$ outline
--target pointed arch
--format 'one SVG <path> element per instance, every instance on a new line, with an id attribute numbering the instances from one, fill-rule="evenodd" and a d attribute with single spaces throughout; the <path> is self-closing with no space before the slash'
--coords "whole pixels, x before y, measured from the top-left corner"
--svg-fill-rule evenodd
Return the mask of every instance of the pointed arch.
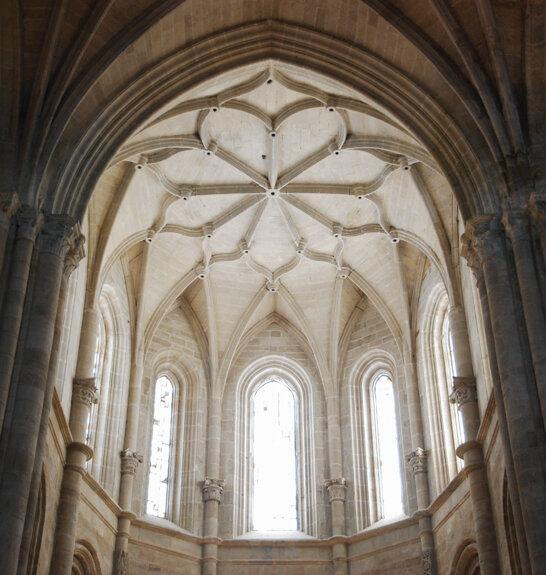
<path id="1" fill-rule="evenodd" d="M 303 66 L 348 84 L 391 112 L 404 124 L 410 128 L 432 153 L 454 190 L 465 218 L 477 213 L 494 212 L 500 201 L 496 191 L 503 188 L 502 174 L 494 164 L 495 158 L 483 143 L 481 110 L 472 106 L 466 110 L 474 120 L 471 132 L 472 142 L 439 104 L 401 72 L 370 52 L 323 33 L 280 21 L 269 20 L 240 26 L 176 51 L 153 68 L 132 79 L 101 111 L 99 121 L 72 147 L 57 145 L 63 131 L 68 135 L 70 115 L 75 108 L 64 111 L 58 124 L 59 130 L 44 147 L 43 162 L 39 172 L 44 175 L 37 187 L 53 211 L 82 215 L 97 178 L 126 139 L 160 107 L 196 84 L 197 80 L 251 62 L 274 59 Z M 64 166 L 54 183 L 45 164 Z M 457 91 L 457 76 L 447 75 L 445 80 Z M 474 102 L 474 94 L 464 90 L 464 98 Z M 195 61 L 194 55 L 197 49 L 204 57 Z"/>

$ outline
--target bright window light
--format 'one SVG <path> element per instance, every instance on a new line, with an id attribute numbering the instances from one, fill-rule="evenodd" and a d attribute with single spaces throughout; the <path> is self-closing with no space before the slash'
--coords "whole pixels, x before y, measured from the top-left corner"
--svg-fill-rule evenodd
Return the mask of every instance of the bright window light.
<path id="1" fill-rule="evenodd" d="M 152 435 L 146 512 L 151 515 L 162 517 L 166 515 L 170 460 L 173 401 L 174 390 L 171 382 L 167 377 L 163 376 L 157 379 L 155 390 Z"/>
<path id="2" fill-rule="evenodd" d="M 401 472 L 400 467 L 398 434 L 393 383 L 387 375 L 383 374 L 375 381 L 373 388 L 375 413 L 375 423 L 379 486 L 382 518 L 390 518 L 399 516 L 403 514 Z"/>
<path id="3" fill-rule="evenodd" d="M 296 402 L 293 392 L 283 381 L 271 379 L 257 389 L 252 398 L 252 444 L 253 468 L 252 529 L 256 531 L 294 531 L 298 529 L 297 501 L 297 486 L 296 445 L 295 437 L 296 431 Z"/>

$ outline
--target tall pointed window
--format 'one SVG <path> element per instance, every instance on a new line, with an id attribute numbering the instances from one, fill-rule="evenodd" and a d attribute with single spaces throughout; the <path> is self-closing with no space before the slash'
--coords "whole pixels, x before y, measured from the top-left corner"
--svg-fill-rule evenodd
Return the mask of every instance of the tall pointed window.
<path id="1" fill-rule="evenodd" d="M 445 374 L 445 380 L 447 387 L 448 398 L 451 392 L 453 383 L 453 351 L 449 315 L 446 311 L 443 318 L 442 329 L 442 358 Z M 464 437 L 462 421 L 462 416 L 458 410 L 456 403 L 451 403 L 451 422 L 453 438 L 456 447 L 464 441 Z M 462 469 L 463 460 L 457 458 L 457 465 L 458 469 Z"/>
<path id="2" fill-rule="evenodd" d="M 171 454 L 174 387 L 169 378 L 164 375 L 157 379 L 155 387 L 154 400 L 152 434 L 146 509 L 148 514 L 160 517 L 165 517 L 167 513 L 167 501 L 169 489 Z"/>
<path id="3" fill-rule="evenodd" d="M 372 387 L 372 400 L 374 424 L 376 468 L 379 507 L 381 518 L 392 518 L 403 514 L 402 493 L 402 483 L 400 463 L 400 454 L 397 419 L 393 383 L 387 374 L 382 373 L 374 381 Z"/>
<path id="4" fill-rule="evenodd" d="M 297 488 L 296 433 L 296 398 L 291 388 L 283 380 L 269 379 L 253 393 L 251 414 L 252 436 L 252 529 L 256 531 L 271 531 L 276 530 L 289 531 L 298 530 Z"/>

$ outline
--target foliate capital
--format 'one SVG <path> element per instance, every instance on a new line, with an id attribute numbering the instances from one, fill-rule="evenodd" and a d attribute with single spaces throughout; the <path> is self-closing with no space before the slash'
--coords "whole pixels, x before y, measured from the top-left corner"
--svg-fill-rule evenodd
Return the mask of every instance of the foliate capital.
<path id="1" fill-rule="evenodd" d="M 334 501 L 346 501 L 347 484 L 347 480 L 343 477 L 337 478 L 329 479 L 324 482 L 324 486 L 328 493 L 330 503 Z"/>
<path id="2" fill-rule="evenodd" d="M 121 475 L 135 475 L 138 465 L 143 462 L 143 456 L 135 451 L 128 449 L 126 449 L 120 452 L 121 460 Z"/>
<path id="3" fill-rule="evenodd" d="M 420 447 L 418 447 L 412 452 L 407 456 L 407 461 L 414 474 L 423 473 L 427 473 L 427 459 L 428 459 L 426 450 Z"/>
<path id="4" fill-rule="evenodd" d="M 20 207 L 20 203 L 18 197 L 16 193 L 7 193 L 5 194 L 0 194 L 0 226 L 5 228 L 9 228 L 10 222 L 12 218 Z"/>
<path id="5" fill-rule="evenodd" d="M 38 234 L 41 230 L 44 224 L 44 217 L 42 213 L 35 209 L 29 206 L 22 206 L 17 213 L 17 236 L 34 242 Z"/>
<path id="6" fill-rule="evenodd" d="M 222 498 L 225 482 L 224 480 L 206 477 L 203 483 L 202 487 L 203 501 L 216 501 L 220 503 Z"/>
<path id="7" fill-rule="evenodd" d="M 478 264 L 480 268 L 487 261 L 498 257 L 503 249 L 503 232 L 501 222 L 499 217 L 495 215 L 483 215 L 475 218 L 468 223 L 462 239 L 463 245 L 463 255 L 467 260 L 471 269 Z"/>
<path id="8" fill-rule="evenodd" d="M 93 404 L 96 404 L 98 400 L 97 388 L 95 378 L 75 378 L 73 381 L 73 401 L 77 401 L 89 407 Z"/>
<path id="9" fill-rule="evenodd" d="M 48 253 L 59 256 L 64 260 L 74 240 L 74 235 L 76 232 L 76 222 L 73 217 L 66 215 L 46 215 L 44 225 L 38 238 L 38 248 L 41 253 Z"/>
<path id="10" fill-rule="evenodd" d="M 65 258 L 64 273 L 67 277 L 76 269 L 79 263 L 85 256 L 85 236 L 80 233 L 79 225 L 76 225 L 74 232 L 69 239 L 69 247 Z"/>
<path id="11" fill-rule="evenodd" d="M 453 380 L 453 388 L 449 397 L 450 402 L 456 404 L 459 408 L 466 403 L 473 403 L 477 402 L 477 395 L 476 382 L 474 378 L 454 377 Z"/>

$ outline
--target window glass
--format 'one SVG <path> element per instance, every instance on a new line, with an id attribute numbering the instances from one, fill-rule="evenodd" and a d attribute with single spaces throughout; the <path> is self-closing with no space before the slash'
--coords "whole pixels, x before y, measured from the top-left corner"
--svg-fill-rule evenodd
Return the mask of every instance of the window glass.
<path id="1" fill-rule="evenodd" d="M 392 518 L 403 514 L 402 495 L 402 487 L 399 452 L 399 444 L 396 413 L 393 383 L 386 374 L 382 374 L 375 380 L 373 388 L 373 402 L 375 410 L 375 423 L 377 470 L 382 518 Z"/>
<path id="2" fill-rule="evenodd" d="M 268 381 L 258 388 L 252 398 L 252 456 L 253 461 L 252 476 L 253 485 L 252 502 L 252 529 L 259 531 L 286 530 L 298 530 L 297 495 L 296 433 L 296 402 L 293 392 L 284 382 L 272 379 Z"/>
<path id="3" fill-rule="evenodd" d="M 170 467 L 173 402 L 174 388 L 169 378 L 163 376 L 157 379 L 155 388 L 152 433 L 146 513 L 160 517 L 165 517 L 167 509 L 167 499 Z"/>

